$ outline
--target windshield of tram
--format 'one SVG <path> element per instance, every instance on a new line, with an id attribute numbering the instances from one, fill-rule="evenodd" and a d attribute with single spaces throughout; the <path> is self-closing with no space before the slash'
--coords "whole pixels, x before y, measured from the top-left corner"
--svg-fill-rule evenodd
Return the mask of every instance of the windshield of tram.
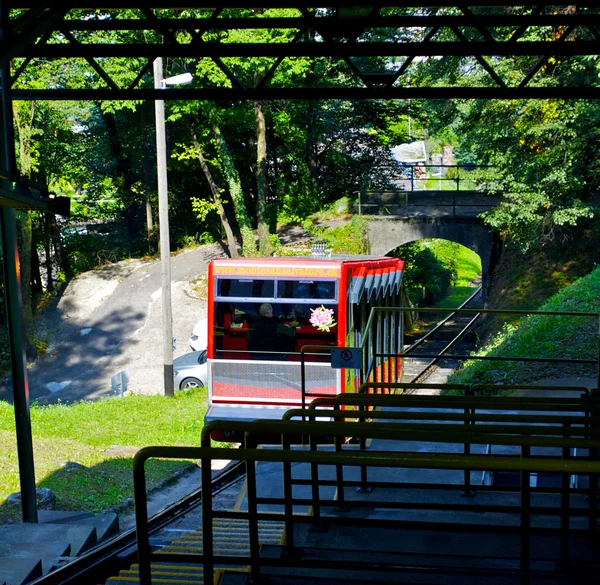
<path id="1" fill-rule="evenodd" d="M 336 280 L 306 280 L 215 277 L 215 319 L 214 328 L 215 358 L 240 359 L 273 359 L 300 360 L 300 348 L 305 345 L 336 345 L 338 306 L 338 289 Z M 316 310 L 323 312 L 323 308 L 330 311 L 330 325 L 318 327 L 312 312 Z M 314 356 L 307 356 L 307 360 L 322 360 Z"/>

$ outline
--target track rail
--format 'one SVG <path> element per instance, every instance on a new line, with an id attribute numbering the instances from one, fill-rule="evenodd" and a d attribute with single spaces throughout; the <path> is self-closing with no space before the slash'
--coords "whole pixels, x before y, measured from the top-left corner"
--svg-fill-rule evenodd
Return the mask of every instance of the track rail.
<path id="1" fill-rule="evenodd" d="M 476 321 L 481 317 L 481 313 L 477 313 L 466 320 L 453 311 L 440 321 L 429 331 L 406 349 L 403 354 L 405 358 L 418 358 L 427 359 L 435 353 L 435 357 L 410 379 L 410 383 L 420 383 L 428 378 L 440 360 L 449 358 L 448 352 L 459 343 L 470 330 Z M 470 305 L 475 303 L 481 292 L 482 288 L 480 285 L 456 310 L 463 309 Z M 429 342 L 429 347 L 423 348 L 425 342 Z M 436 351 L 430 351 L 435 347 Z M 441 349 L 437 349 L 441 345 Z"/>
<path id="2" fill-rule="evenodd" d="M 129 567 L 137 558 L 136 530 L 133 528 L 122 533 L 109 541 L 98 546 L 64 566 L 34 581 L 31 585 L 94 585 L 107 579 L 117 574 L 121 568 Z M 201 504 L 203 489 L 199 488 L 149 519 L 149 534 L 153 535 L 174 521 L 182 517 Z M 213 497 L 229 487 L 246 473 L 242 462 L 237 462 L 213 479 Z"/>

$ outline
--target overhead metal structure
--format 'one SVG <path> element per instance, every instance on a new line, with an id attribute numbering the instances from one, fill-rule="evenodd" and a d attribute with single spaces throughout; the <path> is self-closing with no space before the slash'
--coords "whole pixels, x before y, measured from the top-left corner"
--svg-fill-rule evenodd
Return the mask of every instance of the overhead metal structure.
<path id="1" fill-rule="evenodd" d="M 0 80 L 2 91 L 2 115 L 0 121 L 0 215 L 7 310 L 9 317 L 14 396 L 24 521 L 35 522 L 37 517 L 26 363 L 23 349 L 18 255 L 13 207 L 68 212 L 63 200 L 52 198 L 42 186 L 33 186 L 18 175 L 15 162 L 12 100 L 202 100 L 480 98 L 600 98 L 597 64 L 588 59 L 600 55 L 600 8 L 596 2 L 577 4 L 510 4 L 492 1 L 416 6 L 412 2 L 360 5 L 330 0 L 323 5 L 312 2 L 263 0 L 259 8 L 238 0 L 210 0 L 178 0 L 174 8 L 159 2 L 111 0 L 99 9 L 96 0 L 0 0 Z M 184 89 L 153 89 L 152 64 L 156 57 L 169 58 L 172 68 L 194 72 L 194 84 Z M 40 66 L 63 62 L 65 75 L 52 78 L 47 87 L 30 86 L 29 72 Z M 250 76 L 239 65 L 239 57 L 256 60 Z M 300 59 L 308 73 L 292 73 Z"/>
<path id="2" fill-rule="evenodd" d="M 260 8 L 232 0 L 223 2 L 180 0 L 174 9 L 157 2 L 141 3 L 114 0 L 100 10 L 92 0 L 16 0 L 6 2 L 10 10 L 0 51 L 0 68 L 11 61 L 13 99 L 66 99 L 89 100 L 160 99 L 161 89 L 153 90 L 150 74 L 152 61 L 159 56 L 179 61 L 190 71 L 203 60 L 211 75 L 195 75 L 193 87 L 169 90 L 169 99 L 273 99 L 382 98 L 599 98 L 600 88 L 590 80 L 573 75 L 569 85 L 558 85 L 551 73 L 569 68 L 573 58 L 600 54 L 600 9 L 596 3 L 564 4 L 449 3 L 425 8 L 409 2 L 349 7 L 345 2 L 310 3 L 285 0 L 264 2 Z M 78 76 L 58 80 L 52 88 L 27 88 L 27 70 L 49 60 L 62 60 L 71 71 L 77 67 Z M 299 74 L 295 80 L 277 74 L 300 59 L 307 60 L 314 72 L 311 79 Z M 231 58 L 257 58 L 262 73 L 247 80 Z M 440 69 L 454 70 L 455 83 L 440 82 Z M 461 82 L 465 70 L 469 72 L 469 86 Z"/>

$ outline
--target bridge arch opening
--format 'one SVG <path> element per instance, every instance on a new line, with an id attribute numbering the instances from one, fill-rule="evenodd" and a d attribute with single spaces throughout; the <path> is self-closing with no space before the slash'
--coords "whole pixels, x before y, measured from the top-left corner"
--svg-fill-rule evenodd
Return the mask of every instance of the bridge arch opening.
<path id="1" fill-rule="evenodd" d="M 406 243 L 389 252 L 388 255 L 399 257 L 406 261 L 404 280 L 405 289 L 413 305 L 420 306 L 429 306 L 440 303 L 449 306 L 457 306 L 472 294 L 481 283 L 482 277 L 482 259 L 477 252 L 457 242 L 436 238 L 425 238 Z"/>
<path id="2" fill-rule="evenodd" d="M 370 216 L 367 225 L 369 248 L 370 253 L 376 255 L 387 255 L 396 248 L 414 241 L 426 239 L 440 239 L 455 242 L 473 251 L 481 258 L 482 272 L 482 285 L 485 297 L 487 286 L 496 263 L 500 252 L 500 240 L 498 234 L 489 230 L 482 220 L 478 218 L 464 219 L 451 219 L 422 217 L 409 219 L 394 217 L 380 217 Z"/>

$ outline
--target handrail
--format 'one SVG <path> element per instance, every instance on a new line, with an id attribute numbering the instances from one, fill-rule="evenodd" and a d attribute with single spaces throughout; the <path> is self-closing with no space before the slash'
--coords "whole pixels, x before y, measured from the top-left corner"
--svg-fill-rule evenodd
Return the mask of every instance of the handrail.
<path id="1" fill-rule="evenodd" d="M 392 389 L 403 389 L 407 388 L 414 389 L 438 389 L 442 388 L 453 390 L 462 390 L 467 393 L 501 388 L 503 390 L 528 390 L 571 391 L 580 391 L 586 395 L 590 395 L 590 388 L 583 386 L 552 386 L 547 388 L 537 385 L 530 385 L 518 384 L 510 385 L 508 384 L 500 386 L 492 384 L 477 384 L 473 385 L 461 384 L 436 384 L 408 383 L 396 382 L 392 383 L 386 382 L 366 382 L 358 388 L 358 393 L 365 393 L 369 388 Z M 503 400 L 516 397 L 508 395 L 509 396 L 495 396 L 492 398 L 499 398 Z M 433 399 L 448 398 L 462 398 L 460 397 L 440 396 Z M 404 399 L 409 398 L 406 395 Z"/>
<path id="2" fill-rule="evenodd" d="M 442 442 L 518 445 L 526 444 L 530 446 L 549 447 L 564 446 L 600 449 L 600 438 L 582 439 L 574 438 L 558 439 L 550 437 L 514 436 L 514 434 L 497 432 L 486 432 L 487 425 L 466 425 L 464 430 L 456 430 L 455 425 L 437 425 L 437 430 L 432 430 L 430 425 L 411 424 L 404 427 L 398 423 L 379 423 L 375 425 L 353 422 L 341 422 L 297 421 L 288 420 L 284 421 L 262 420 L 251 421 L 215 420 L 208 423 L 202 432 L 201 445 L 206 446 L 210 437 L 210 433 L 216 430 L 227 430 L 248 435 L 260 436 L 265 433 L 292 436 L 303 436 L 374 438 L 390 440 Z"/>
<path id="3" fill-rule="evenodd" d="M 305 345 L 300 348 L 301 378 L 301 404 L 304 409 L 306 406 L 306 386 L 305 357 L 308 352 L 314 352 L 311 355 L 325 354 L 327 352 L 331 353 L 331 350 L 337 346 L 309 345 Z"/>
<path id="4" fill-rule="evenodd" d="M 588 389 L 584 387 L 560 386 L 555 389 L 574 390 L 582 393 L 580 397 L 563 398 L 559 397 L 521 397 L 507 396 L 503 397 L 475 396 L 478 389 L 487 389 L 490 385 L 473 386 L 456 385 L 465 391 L 465 396 L 429 396 L 425 398 L 417 395 L 391 394 L 384 395 L 363 393 L 359 394 L 346 394 L 331 398 L 314 400 L 311 404 L 308 418 L 312 420 L 312 414 L 318 406 L 327 406 L 335 408 L 352 405 L 362 408 L 385 407 L 396 406 L 396 407 L 429 409 L 450 408 L 464 410 L 464 424 L 475 424 L 473 420 L 468 418 L 469 413 L 475 415 L 476 408 L 483 408 L 487 410 L 499 409 L 503 412 L 509 408 L 520 410 L 547 410 L 558 409 L 561 414 L 565 412 L 581 412 L 583 404 L 589 410 L 584 413 L 586 423 L 592 422 L 588 411 L 599 412 L 593 404 L 599 402 L 596 396 L 590 398 Z M 436 385 L 429 385 L 394 383 L 366 383 L 364 387 L 385 387 L 389 388 L 409 386 L 413 387 L 430 386 Z M 470 473 L 464 472 L 464 495 L 474 495 L 470 487 L 471 480 Z M 367 469 L 361 469 L 362 490 L 367 490 Z M 470 454 L 471 442 L 464 441 L 464 454 Z M 343 479 L 343 470 L 338 469 L 337 474 L 340 485 Z M 423 415 L 424 420 L 435 418 L 428 413 Z M 539 386 L 530 386 L 529 388 L 539 390 Z M 526 415 L 529 416 L 532 420 L 537 415 Z M 392 419 L 401 417 L 388 416 Z M 495 419 L 501 415 L 494 415 Z M 554 415 L 555 422 L 558 417 Z"/>
<path id="5" fill-rule="evenodd" d="M 426 307 L 418 309 L 420 313 L 442 313 L 447 312 L 455 314 L 492 315 L 527 316 L 562 316 L 595 318 L 599 325 L 599 338 L 600 336 L 600 312 L 551 311 L 506 310 L 502 309 L 449 309 Z M 456 359 L 474 359 L 494 361 L 516 361 L 539 362 L 550 362 L 592 364 L 597 365 L 597 387 L 600 387 L 600 342 L 597 349 L 596 359 L 590 360 L 585 360 L 561 358 L 534 358 L 483 356 L 451 356 Z M 375 316 L 378 312 L 395 313 L 403 313 L 414 311 L 413 307 L 372 307 L 364 331 L 370 330 Z M 376 354 L 382 357 L 394 357 L 401 358 L 405 356 L 405 351 L 394 354 Z M 363 336 L 361 347 L 364 347 L 366 336 Z M 440 357 L 432 354 L 418 357 Z"/>
<path id="6" fill-rule="evenodd" d="M 527 450 L 522 457 L 509 458 L 491 455 L 456 455 L 440 457 L 437 453 L 411 453 L 359 452 L 349 451 L 337 452 L 301 451 L 289 450 L 285 451 L 243 448 L 236 450 L 222 448 L 153 446 L 142 448 L 133 458 L 133 469 L 136 523 L 138 543 L 139 575 L 141 585 L 151 585 L 152 580 L 150 567 L 151 551 L 148 535 L 148 523 L 145 472 L 145 462 L 151 458 L 184 459 L 200 459 L 202 464 L 203 514 L 203 553 L 193 557 L 204 564 L 204 580 L 207 585 L 213 585 L 215 559 L 212 534 L 212 519 L 220 514 L 212 509 L 212 495 L 210 491 L 211 469 L 210 464 L 213 459 L 229 459 L 246 462 L 247 469 L 254 469 L 254 462 L 305 463 L 312 465 L 367 466 L 418 469 L 465 469 L 469 471 L 487 469 L 491 471 L 504 470 L 520 472 L 528 479 L 529 473 L 551 472 L 566 474 L 600 475 L 600 461 L 586 458 L 558 459 L 534 456 Z M 522 490 L 527 497 L 521 504 L 525 507 L 521 512 L 521 570 L 529 570 L 529 549 L 530 515 L 529 488 Z M 251 546 L 258 543 L 258 530 L 256 506 L 256 476 L 253 476 L 254 487 L 248 491 L 249 503 L 247 515 L 252 530 L 250 534 Z M 260 576 L 260 557 L 252 554 L 249 560 L 252 579 L 257 580 Z M 246 564 L 246 558 L 236 560 Z M 367 425 L 372 429 L 380 425 Z M 181 555 L 189 560 L 191 555 Z"/>
<path id="7" fill-rule="evenodd" d="M 330 398 L 318 398 L 312 401 L 308 408 L 303 410 L 313 410 L 324 407 L 359 406 L 374 407 L 394 407 L 434 409 L 444 408 L 451 409 L 459 409 L 468 408 L 472 410 L 479 408 L 504 411 L 511 407 L 522 410 L 548 410 L 554 407 L 558 409 L 568 409 L 572 406 L 575 411 L 581 410 L 581 399 L 585 400 L 584 405 L 588 400 L 597 401 L 597 397 L 589 397 L 585 394 L 578 398 L 560 397 L 527 397 L 465 396 L 427 396 L 395 394 L 341 394 Z"/>
<path id="8" fill-rule="evenodd" d="M 547 423 L 551 425 L 596 425 L 600 428 L 600 416 L 588 417 L 558 414 L 552 415 L 512 414 L 466 413 L 386 411 L 354 411 L 323 409 L 315 409 L 311 406 L 307 409 L 292 409 L 285 412 L 281 420 L 291 420 L 298 417 L 311 420 L 318 416 L 344 420 L 349 419 L 358 419 L 362 421 L 373 419 L 398 420 L 410 425 L 414 421 L 441 421 L 462 423 L 466 421 L 475 423 L 484 422 L 524 423 L 523 428 L 534 433 L 539 430 L 541 434 L 549 434 L 552 429 L 540 426 L 540 423 Z M 585 434 L 593 435 L 600 434 L 599 430 L 588 428 Z M 486 425 L 484 432 L 496 430 L 492 425 Z M 578 428 L 568 430 L 568 434 L 577 434 Z M 508 430 L 510 427 L 501 427 Z"/>

